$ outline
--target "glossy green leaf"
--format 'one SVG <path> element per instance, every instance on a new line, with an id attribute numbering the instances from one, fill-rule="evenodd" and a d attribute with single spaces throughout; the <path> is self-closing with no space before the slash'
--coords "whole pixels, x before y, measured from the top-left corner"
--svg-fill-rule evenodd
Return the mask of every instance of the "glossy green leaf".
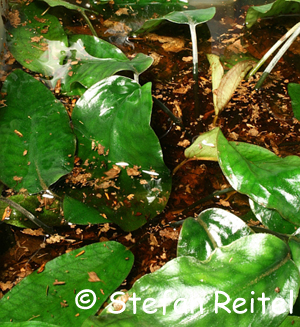
<path id="1" fill-rule="evenodd" d="M 216 140 L 217 135 L 219 130 L 217 129 L 213 129 L 213 130 L 206 132 L 202 134 L 194 141 L 192 145 L 185 150 L 184 154 L 186 158 L 193 158 L 195 157 L 204 160 L 218 161 L 217 153 Z"/>
<path id="2" fill-rule="evenodd" d="M 278 326 L 281 327 L 300 327 L 300 317 L 298 316 L 289 316 Z"/>
<path id="3" fill-rule="evenodd" d="M 238 239 L 230 245 L 215 249 L 208 261 L 201 261 L 189 256 L 173 259 L 160 269 L 139 279 L 128 293 L 131 298 L 127 299 L 125 311 L 114 311 L 115 302 L 106 307 L 98 318 L 88 318 L 94 327 L 103 326 L 119 327 L 152 326 L 172 327 L 177 326 L 263 326 L 277 326 L 285 319 L 297 297 L 299 286 L 299 271 L 290 257 L 289 250 L 285 242 L 272 235 L 262 234 L 255 234 Z M 263 312 L 261 299 L 263 295 L 269 299 L 265 303 L 265 312 Z M 134 295 L 142 300 L 134 301 Z M 253 298 L 252 313 L 251 310 L 251 298 Z M 83 326 L 92 326 L 85 322 Z M 120 302 L 118 308 L 123 309 Z M 221 303 L 227 307 L 219 307 Z M 145 309 L 153 314 L 146 313 Z M 132 313 L 135 306 L 136 312 Z M 226 301 L 228 296 L 230 300 Z"/>
<path id="4" fill-rule="evenodd" d="M 118 76 L 114 76 L 103 80 L 86 91 L 76 104 L 71 117 L 78 140 L 78 155 L 82 161 L 82 170 L 86 175 L 86 182 L 77 189 L 64 190 L 67 194 L 78 200 L 83 201 L 89 206 L 96 208 L 101 214 L 105 214 L 108 219 L 118 224 L 125 230 L 132 230 L 139 227 L 158 214 L 165 207 L 171 188 L 171 182 L 169 171 L 163 161 L 161 148 L 157 137 L 150 126 L 151 111 L 152 107 L 151 84 L 149 83 L 142 86 L 128 78 Z"/>
<path id="5" fill-rule="evenodd" d="M 299 214 L 300 202 L 299 192 L 300 184 L 300 158 L 297 156 L 288 156 L 284 158 L 277 157 L 275 154 L 268 150 L 258 146 L 246 143 L 228 142 L 220 130 L 217 139 L 218 157 L 220 166 L 227 179 L 233 188 L 239 192 L 247 195 L 254 201 L 268 208 L 277 210 L 284 219 L 296 225 L 300 225 L 300 218 Z"/>
<path id="6" fill-rule="evenodd" d="M 293 234 L 297 229 L 297 227 L 291 223 L 284 219 L 282 217 L 279 213 L 279 212 L 273 209 L 269 209 L 249 199 L 250 208 L 260 222 L 269 229 L 276 232 L 287 234 Z"/>
<path id="7" fill-rule="evenodd" d="M 172 12 L 164 16 L 146 21 L 142 27 L 135 33 L 139 34 L 147 31 L 148 32 L 155 29 L 159 24 L 165 20 L 175 23 L 180 24 L 196 25 L 204 23 L 212 19 L 216 11 L 215 7 L 209 7 L 211 8 L 193 10 L 177 11 Z"/>
<path id="8" fill-rule="evenodd" d="M 48 226 L 60 226 L 62 223 L 62 218 L 60 212 L 60 204 L 59 200 L 48 199 L 40 197 L 41 201 L 43 198 L 43 204 L 41 203 L 36 195 L 30 195 L 18 194 L 13 196 L 9 197 L 9 199 L 17 203 L 30 212 L 38 219 Z M 7 202 L 0 201 L 0 217 L 3 217 L 5 210 L 9 205 L 11 212 L 9 216 L 2 221 L 8 224 L 24 228 L 35 228 L 38 226 L 35 224 L 21 213 L 21 212 L 6 203 Z"/>
<path id="9" fill-rule="evenodd" d="M 300 84 L 294 83 L 289 83 L 288 86 L 288 92 L 291 98 L 293 112 L 296 119 L 300 120 Z"/>
<path id="10" fill-rule="evenodd" d="M 78 200 L 76 200 L 66 195 L 65 196 L 63 202 L 64 219 L 68 222 L 72 222 L 74 224 L 87 224 L 93 224 L 108 223 L 110 222 L 107 218 L 103 217 L 100 213 L 96 208 L 90 207 Z"/>
<path id="11" fill-rule="evenodd" d="M 295 263 L 298 268 L 298 269 L 300 273 L 300 242 L 299 233 L 298 235 L 292 236 L 289 238 L 288 243 L 289 246 L 291 251 L 292 257 L 292 259 Z M 297 233 L 296 231 L 295 235 Z"/>
<path id="12" fill-rule="evenodd" d="M 16 190 L 23 188 L 27 189 L 29 193 L 36 193 L 46 189 L 64 175 L 70 172 L 73 167 L 73 157 L 75 150 L 75 137 L 71 129 L 68 115 L 64 107 L 42 83 L 38 81 L 33 77 L 20 70 L 16 70 L 7 77 L 2 89 L 2 93 L 6 93 L 5 102 L 5 106 L 0 109 L 0 153 L 1 157 L 6 159 L 0 161 L 0 178 L 3 183 Z"/>
<path id="13" fill-rule="evenodd" d="M 1 323 L 1 327 L 57 327 L 60 325 L 52 325 L 54 324 L 45 323 L 38 321 L 39 322 L 31 321 L 26 321 L 28 322 L 23 322 L 15 323 L 11 322 Z"/>
<path id="14" fill-rule="evenodd" d="M 81 11 L 82 10 L 87 11 L 91 11 L 90 9 L 84 8 L 82 7 L 71 3 L 63 0 L 41 0 L 45 2 L 50 6 L 52 7 L 61 6 L 62 6 L 68 9 L 73 10 Z"/>
<path id="15" fill-rule="evenodd" d="M 90 315 L 95 313 L 99 309 L 106 299 L 121 283 L 125 279 L 131 268 L 133 263 L 133 254 L 118 242 L 103 242 L 89 245 L 62 255 L 47 263 L 44 271 L 40 273 L 34 272 L 25 278 L 0 300 L 0 321 L 5 322 L 13 321 L 18 322 L 26 321 L 30 319 L 34 321 L 45 322 L 62 326 L 80 326 L 85 319 Z M 96 294 L 84 292 L 79 293 L 83 290 L 90 290 Z M 23 306 L 26 299 L 30 301 L 27 306 Z M 93 299 L 95 302 L 93 306 Z"/>
<path id="16" fill-rule="evenodd" d="M 252 6 L 248 9 L 246 17 L 246 26 L 249 28 L 253 26 L 259 18 L 264 18 L 287 14 L 292 14 L 299 13 L 300 11 L 300 7 L 299 0 L 278 0 L 276 1 L 265 5 L 257 6 Z"/>
<path id="17" fill-rule="evenodd" d="M 41 73 L 45 75 L 50 75 L 51 71 L 47 66 L 49 59 L 44 54 L 48 47 L 50 42 L 55 40 L 59 43 L 67 45 L 67 37 L 61 24 L 57 17 L 48 13 L 44 13 L 47 8 L 45 4 L 36 1 L 31 3 L 28 6 L 24 4 L 20 10 L 21 23 L 16 27 L 11 26 L 8 30 L 7 40 L 9 49 L 16 60 L 23 66 L 31 70 L 32 71 Z"/>
<path id="18" fill-rule="evenodd" d="M 207 260 L 215 248 L 227 245 L 244 236 L 250 235 L 252 231 L 241 219 L 227 211 L 222 209 L 213 208 L 205 210 L 199 215 L 197 219 L 191 218 L 187 218 L 184 223 L 181 230 L 178 242 L 177 252 L 177 256 L 192 256 L 199 260 Z"/>

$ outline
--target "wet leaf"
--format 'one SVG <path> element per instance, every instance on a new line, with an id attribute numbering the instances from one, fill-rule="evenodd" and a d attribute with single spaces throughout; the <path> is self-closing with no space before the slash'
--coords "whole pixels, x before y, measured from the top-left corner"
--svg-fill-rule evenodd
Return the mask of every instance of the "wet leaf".
<path id="1" fill-rule="evenodd" d="M 224 74 L 224 70 L 222 65 L 218 56 L 213 54 L 207 54 L 208 61 L 209 61 L 212 72 L 212 84 L 213 100 L 215 108 L 217 105 L 217 97 L 214 91 L 218 88 L 221 82 L 222 78 Z"/>
<path id="2" fill-rule="evenodd" d="M 136 282 L 128 294 L 132 299 L 127 299 L 125 311 L 117 313 L 113 308 L 114 302 L 106 307 L 99 317 L 90 317 L 82 326 L 90 326 L 92 321 L 94 327 L 103 326 L 120 326 L 125 327 L 146 326 L 150 325 L 168 327 L 179 325 L 186 326 L 213 326 L 217 325 L 228 326 L 278 326 L 288 314 L 291 306 L 296 300 L 299 288 L 299 271 L 290 257 L 289 250 L 284 241 L 272 235 L 262 234 L 255 234 L 238 239 L 227 246 L 218 248 L 213 252 L 209 260 L 201 261 L 189 256 L 173 259 L 156 272 L 144 276 Z M 262 293 L 271 300 L 266 302 L 265 313 L 262 312 L 262 303 L 257 299 L 262 297 Z M 226 301 L 226 295 L 231 297 L 226 306 L 230 312 L 217 305 Z M 253 313 L 249 312 L 251 299 L 253 297 L 254 305 Z M 142 299 L 134 303 L 133 294 Z M 148 314 L 143 311 L 143 303 L 145 308 L 153 314 Z M 133 305 L 136 305 L 136 313 L 133 313 Z M 272 310 L 272 304 L 275 299 L 274 310 Z M 201 315 L 201 302 L 204 310 Z M 233 304 L 238 306 L 233 311 Z M 143 301 L 151 298 L 155 300 Z M 217 314 L 214 309 L 218 309 Z"/>
<path id="3" fill-rule="evenodd" d="M 47 5 L 36 1 L 31 3 L 28 6 L 24 4 L 20 9 L 21 20 L 20 24 L 16 27 L 11 26 L 8 30 L 7 40 L 9 49 L 16 60 L 23 66 L 31 70 L 32 71 L 41 73 L 45 75 L 50 75 L 50 72 L 47 66 L 48 57 L 43 55 L 48 48 L 49 42 L 55 40 L 63 45 L 67 45 L 67 37 L 57 17 L 48 13 L 44 13 L 47 8 Z"/>
<path id="4" fill-rule="evenodd" d="M 9 199 L 19 204 L 24 208 L 30 212 L 38 219 L 48 226 L 60 226 L 62 222 L 60 211 L 60 205 L 59 200 L 46 199 L 41 196 L 31 195 L 18 194 L 13 196 L 9 197 Z M 19 227 L 26 228 L 36 228 L 37 226 L 31 221 L 27 218 L 19 211 L 6 203 L 7 202 L 0 201 L 0 217 L 3 217 L 5 209 L 9 206 L 11 212 L 3 220 L 5 223 Z"/>
<path id="5" fill-rule="evenodd" d="M 244 78 L 250 69 L 254 66 L 254 62 L 246 60 L 238 63 L 225 74 L 222 79 L 220 83 L 218 89 L 214 90 L 215 100 L 215 111 L 216 115 L 219 115 L 221 111 L 225 108 L 232 97 L 236 89 Z"/>
<path id="6" fill-rule="evenodd" d="M 201 160 L 205 160 L 218 161 L 217 153 L 216 140 L 217 135 L 219 130 L 217 129 L 213 129 L 213 130 L 206 132 L 202 134 L 194 141 L 192 145 L 185 150 L 184 154 L 186 158 L 195 158 L 193 157 L 200 158 Z"/>
<path id="7" fill-rule="evenodd" d="M 7 77 L 1 92 L 6 93 L 5 101 L 6 106 L 0 109 L 0 153 L 1 157 L 6 159 L 0 161 L 0 178 L 3 183 L 16 190 L 25 189 L 30 193 L 37 193 L 46 189 L 64 175 L 69 173 L 73 167 L 73 157 L 75 150 L 75 137 L 71 130 L 68 115 L 64 107 L 43 84 L 38 81 L 33 77 L 20 70 L 16 70 Z"/>
<path id="8" fill-rule="evenodd" d="M 288 86 L 288 91 L 289 95 L 291 98 L 293 112 L 296 119 L 300 120 L 300 85 L 296 83 L 289 83 Z"/>
<path id="9" fill-rule="evenodd" d="M 216 11 L 215 7 L 209 7 L 211 8 L 193 10 L 177 11 L 172 12 L 164 16 L 146 21 L 144 24 L 136 33 L 139 34 L 151 31 L 155 29 L 159 24 L 165 20 L 175 23 L 180 24 L 196 25 L 204 23 L 213 18 Z"/>
<path id="10" fill-rule="evenodd" d="M 269 229 L 273 231 L 285 234 L 292 234 L 296 231 L 297 227 L 291 223 L 284 219 L 282 217 L 279 213 L 279 212 L 273 209 L 269 209 L 249 199 L 250 208 L 255 215 L 256 218 L 265 226 Z"/>
<path id="11" fill-rule="evenodd" d="M 39 273 L 35 272 L 25 278 L 1 299 L 0 304 L 1 308 L 0 315 L 0 322 L 8 322 L 12 320 L 16 322 L 26 321 L 34 317 L 34 321 L 51 323 L 61 326 L 81 326 L 82 322 L 90 315 L 95 313 L 108 297 L 121 283 L 125 279 L 131 268 L 133 263 L 133 254 L 122 245 L 116 242 L 103 242 L 89 245 L 62 255 L 47 263 L 43 272 Z M 89 272 L 94 271 L 102 281 L 99 282 L 89 282 Z M 86 293 L 87 297 L 77 296 L 82 290 L 92 290 L 95 294 L 94 299 L 91 293 Z M 92 304 L 92 300 L 95 299 L 95 304 L 89 309 L 82 309 L 76 305 L 76 295 L 77 297 L 77 303 L 83 307 L 87 307 Z M 24 311 L 24 299 L 30 299 L 31 302 Z"/>
<path id="12" fill-rule="evenodd" d="M 77 190 L 72 188 L 63 192 L 76 199 L 85 202 L 88 206 L 96 208 L 101 214 L 105 214 L 109 220 L 115 222 L 127 231 L 136 229 L 158 214 L 165 207 L 170 193 L 171 183 L 169 172 L 163 161 L 161 148 L 157 137 L 150 126 L 150 121 L 152 105 L 151 84 L 149 83 L 142 86 L 128 78 L 115 76 L 103 80 L 87 90 L 76 104 L 72 117 L 75 132 L 78 139 L 78 155 L 82 161 L 81 167 L 83 179 Z"/>
<path id="13" fill-rule="evenodd" d="M 177 252 L 177 256 L 192 256 L 199 260 L 207 260 L 215 248 L 227 245 L 244 236 L 250 235 L 252 231 L 241 219 L 227 211 L 221 209 L 213 208 L 202 211 L 200 215 L 196 219 L 192 218 L 187 218 L 182 227 L 178 242 Z"/>
<path id="14" fill-rule="evenodd" d="M 257 6 L 252 6 L 248 9 L 246 17 L 246 26 L 249 28 L 253 26 L 259 18 L 264 18 L 287 14 L 295 14 L 300 12 L 300 7 L 299 0 L 278 0 L 276 1 L 265 5 Z"/>
<path id="15" fill-rule="evenodd" d="M 106 218 L 100 214 L 100 213 L 96 208 L 90 207 L 80 201 L 74 199 L 66 195 L 65 196 L 63 202 L 64 218 L 67 222 L 71 222 L 74 224 L 87 224 L 94 224 L 109 223 L 110 221 Z"/>
<path id="16" fill-rule="evenodd" d="M 220 131 L 217 138 L 218 156 L 220 166 L 224 174 L 231 185 L 234 189 L 241 193 L 246 194 L 254 201 L 268 208 L 277 210 L 282 217 L 292 223 L 299 226 L 300 224 L 299 210 L 300 204 L 299 190 L 300 186 L 300 158 L 297 156 L 288 156 L 284 158 L 277 157 L 275 154 L 268 150 L 258 146 L 246 143 L 228 142 Z"/>

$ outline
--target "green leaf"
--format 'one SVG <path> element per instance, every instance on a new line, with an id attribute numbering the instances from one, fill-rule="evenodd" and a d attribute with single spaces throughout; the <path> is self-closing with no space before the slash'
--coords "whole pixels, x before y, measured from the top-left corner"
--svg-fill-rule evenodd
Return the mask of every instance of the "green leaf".
<path id="1" fill-rule="evenodd" d="M 71 222 L 74 224 L 86 224 L 90 224 L 111 223 L 107 218 L 103 217 L 100 213 L 96 208 L 90 207 L 80 201 L 74 199 L 66 195 L 65 195 L 63 203 L 64 218 L 67 222 Z"/>
<path id="2" fill-rule="evenodd" d="M 45 2 L 50 6 L 52 7 L 61 6 L 62 6 L 66 8 L 71 10 L 84 11 L 91 11 L 91 10 L 68 2 L 63 0 L 41 0 Z"/>
<path id="3" fill-rule="evenodd" d="M 128 78 L 117 76 L 113 76 L 99 82 L 85 92 L 76 104 L 72 116 L 72 120 L 78 141 L 78 155 L 83 163 L 81 168 L 85 178 L 83 185 L 78 189 L 65 190 L 66 194 L 78 200 L 83 200 L 88 206 L 96 208 L 110 220 L 120 225 L 126 231 L 137 229 L 155 216 L 166 206 L 171 187 L 171 182 L 169 171 L 163 162 L 162 151 L 157 137 L 150 126 L 151 111 L 152 107 L 151 84 L 148 83 L 142 86 Z M 86 223 L 90 222 L 86 218 Z"/>
<path id="4" fill-rule="evenodd" d="M 20 9 L 21 17 L 21 23 L 16 27 L 11 26 L 8 30 L 7 40 L 9 49 L 16 60 L 23 66 L 31 70 L 32 71 L 41 73 L 45 75 L 50 75 L 50 72 L 47 66 L 48 57 L 43 55 L 49 46 L 49 42 L 54 41 L 67 45 L 67 37 L 59 20 L 54 16 L 48 13 L 44 13 L 48 6 L 38 2 L 32 2 L 28 6 L 24 4 Z"/>
<path id="5" fill-rule="evenodd" d="M 297 229 L 297 227 L 291 223 L 286 220 L 285 221 L 279 213 L 279 212 L 273 209 L 269 209 L 249 199 L 250 208 L 260 222 L 269 229 L 276 232 L 287 234 L 293 234 Z"/>
<path id="6" fill-rule="evenodd" d="M 206 132 L 202 134 L 196 139 L 192 145 L 185 150 L 184 154 L 186 158 L 193 158 L 195 157 L 204 160 L 218 161 L 217 153 L 216 140 L 219 129 L 213 129 L 213 130 Z"/>
<path id="7" fill-rule="evenodd" d="M 276 1 L 265 5 L 257 6 L 251 6 L 248 10 L 246 17 L 246 26 L 249 28 L 253 26 L 259 18 L 273 17 L 275 16 L 287 14 L 295 14 L 300 12 L 300 7 L 299 0 L 278 0 Z"/>
<path id="8" fill-rule="evenodd" d="M 46 189 L 64 175 L 70 172 L 73 167 L 73 157 L 75 150 L 75 138 L 70 127 L 68 115 L 64 107 L 43 84 L 38 81 L 33 77 L 20 70 L 16 70 L 7 77 L 2 89 L 2 93 L 7 93 L 5 100 L 5 106 L 0 109 L 0 156 L 6 160 L 0 160 L 0 178 L 3 183 L 16 190 L 23 188 L 27 189 L 29 193 L 37 193 Z"/>
<path id="9" fill-rule="evenodd" d="M 280 327 L 300 327 L 300 317 L 296 316 L 290 316 L 286 317 L 284 321 L 278 326 Z"/>
<path id="10" fill-rule="evenodd" d="M 144 23 L 144 25 L 135 33 L 139 34 L 151 31 L 155 29 L 159 24 L 165 20 L 175 23 L 179 24 L 183 24 L 196 25 L 204 23 L 212 19 L 216 11 L 215 7 L 211 7 L 204 9 L 189 10 L 181 11 L 175 11 L 168 14 L 159 18 L 149 20 Z"/>
<path id="11" fill-rule="evenodd" d="M 0 305 L 1 309 L 0 314 L 0 321 L 5 322 L 13 321 L 18 322 L 26 321 L 30 319 L 60 326 L 80 326 L 85 319 L 90 315 L 95 313 L 108 297 L 121 283 L 125 279 L 131 268 L 133 263 L 133 254 L 122 245 L 116 242 L 103 242 L 89 245 L 62 255 L 47 263 L 44 271 L 40 273 L 34 272 L 25 278 L 0 300 Z M 95 298 L 91 292 L 84 298 L 83 294 L 78 294 L 83 290 L 92 290 L 95 294 Z M 90 281 L 91 277 L 89 273 L 94 272 L 100 281 Z M 30 298 L 30 303 L 24 307 L 24 301 Z M 96 300 L 94 304 L 90 309 L 85 308 L 92 305 L 92 299 Z M 76 301 L 80 306 L 85 307 L 84 310 L 76 305 Z M 84 301 L 87 301 L 84 306 Z"/>
<path id="12" fill-rule="evenodd" d="M 38 321 L 39 322 L 31 321 L 26 321 L 28 322 L 23 322 L 15 323 L 11 322 L 1 323 L 1 327 L 35 327 L 35 326 L 38 327 L 57 327 L 60 325 L 55 325 L 47 323 L 45 323 Z"/>
<path id="13" fill-rule="evenodd" d="M 217 247 L 227 245 L 240 238 L 251 234 L 252 230 L 239 218 L 229 212 L 222 209 L 213 208 L 202 211 L 200 215 L 196 219 L 192 218 L 187 218 L 184 223 L 181 230 L 178 242 L 177 252 L 177 256 L 192 256 L 199 260 L 206 260 Z"/>
<path id="14" fill-rule="evenodd" d="M 296 225 L 300 225 L 300 218 L 299 214 L 300 200 L 299 194 L 300 184 L 300 158 L 297 156 L 288 156 L 284 158 L 277 157 L 275 154 L 268 150 L 258 146 L 246 143 L 228 142 L 220 130 L 217 139 L 218 157 L 220 166 L 225 176 L 233 188 L 239 192 L 248 195 L 252 200 L 265 207 L 277 210 L 284 219 Z"/>
<path id="15" fill-rule="evenodd" d="M 296 234 L 295 236 L 291 236 L 288 241 L 288 245 L 289 245 L 292 256 L 292 259 L 295 263 L 298 268 L 298 269 L 300 273 L 300 242 L 299 233 L 298 235 L 296 231 L 295 235 Z"/>
<path id="16" fill-rule="evenodd" d="M 300 84 L 294 83 L 289 83 L 288 86 L 288 92 L 291 98 L 293 112 L 296 119 L 300 120 Z"/>
<path id="17" fill-rule="evenodd" d="M 119 327 L 152 326 L 172 327 L 180 325 L 187 326 L 277 326 L 284 320 L 297 297 L 299 286 L 299 271 L 291 259 L 287 245 L 281 240 L 273 235 L 261 234 L 255 234 L 238 239 L 227 246 L 217 248 L 208 260 L 202 262 L 190 256 L 173 259 L 156 272 L 144 276 L 135 283 L 132 289 L 128 291 L 125 311 L 116 311 L 112 307 L 118 303 L 113 302 L 104 309 L 99 317 L 89 318 L 94 327 L 103 326 Z M 261 299 L 263 295 L 268 298 L 263 312 Z M 226 303 L 227 295 L 230 299 L 226 305 L 228 311 L 219 305 Z M 143 309 L 143 304 L 145 309 L 153 313 L 148 315 Z M 134 295 L 141 300 L 134 303 Z M 86 321 L 82 326 L 91 326 Z M 132 313 L 135 306 L 136 312 Z M 251 312 L 251 300 L 253 303 Z"/>
<path id="18" fill-rule="evenodd" d="M 9 197 L 9 199 L 19 204 L 24 208 L 30 212 L 38 219 L 48 226 L 61 226 L 62 222 L 60 211 L 60 204 L 59 200 L 46 199 L 46 198 L 43 199 L 44 203 L 41 203 L 36 195 L 30 195 L 19 194 Z M 11 212 L 8 218 L 5 218 L 4 222 L 11 225 L 24 228 L 36 228 L 37 226 L 32 221 L 27 218 L 19 211 L 11 206 L 10 205 Z M 3 217 L 5 210 L 8 206 L 7 202 L 0 201 L 0 216 Z"/>

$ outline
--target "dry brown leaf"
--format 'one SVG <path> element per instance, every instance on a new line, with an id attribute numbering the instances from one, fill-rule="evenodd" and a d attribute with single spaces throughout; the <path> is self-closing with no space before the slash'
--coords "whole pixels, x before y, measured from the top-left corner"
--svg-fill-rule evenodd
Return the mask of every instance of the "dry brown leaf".
<path id="1" fill-rule="evenodd" d="M 88 281 L 91 282 L 99 282 L 102 280 L 97 276 L 96 272 L 88 272 L 89 277 Z"/>

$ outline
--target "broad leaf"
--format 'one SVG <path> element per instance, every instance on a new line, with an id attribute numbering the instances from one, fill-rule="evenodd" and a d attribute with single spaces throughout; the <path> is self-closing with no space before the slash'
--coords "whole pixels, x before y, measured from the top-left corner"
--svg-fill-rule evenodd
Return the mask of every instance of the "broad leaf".
<path id="1" fill-rule="evenodd" d="M 151 31 L 155 29 L 159 24 L 165 20 L 175 23 L 180 24 L 197 25 L 208 21 L 214 17 L 216 11 L 215 7 L 212 7 L 204 9 L 189 10 L 183 11 L 175 11 L 168 14 L 159 18 L 153 19 L 146 21 L 142 27 L 136 32 L 138 34 Z"/>
<path id="2" fill-rule="evenodd" d="M 78 200 L 83 200 L 88 206 L 96 208 L 110 220 L 116 223 L 126 230 L 136 229 L 158 214 L 165 207 L 169 194 L 171 186 L 169 171 L 163 162 L 162 153 L 158 138 L 150 126 L 151 111 L 152 107 L 151 84 L 149 83 L 142 86 L 128 78 L 115 76 L 103 80 L 86 91 L 76 104 L 72 116 L 74 129 L 78 139 L 78 155 L 82 161 L 81 172 L 83 179 L 78 190 L 71 188 L 65 193 Z M 76 176 L 74 183 L 71 177 L 71 186 L 79 180 Z M 90 222 L 86 218 L 86 223 Z"/>
<path id="3" fill-rule="evenodd" d="M 122 245 L 116 242 L 103 242 L 89 245 L 60 256 L 47 263 L 44 271 L 40 273 L 34 272 L 23 280 L 1 299 L 0 304 L 0 322 L 7 322 L 11 321 L 20 322 L 29 320 L 54 324 L 61 326 L 80 326 L 85 319 L 90 315 L 95 313 L 104 302 L 109 295 L 118 287 L 128 274 L 133 264 L 133 254 Z M 30 303 L 24 307 L 24 301 L 30 298 Z M 80 294 L 83 289 L 87 291 Z"/>
<path id="4" fill-rule="evenodd" d="M 291 98 L 293 112 L 296 119 L 300 120 L 300 85 L 296 83 L 289 83 L 288 86 L 288 92 Z"/>
<path id="5" fill-rule="evenodd" d="M 207 260 L 215 248 L 227 245 L 244 236 L 250 235 L 252 231 L 241 219 L 227 211 L 215 208 L 205 210 L 195 219 L 193 218 L 187 218 L 184 223 L 181 230 L 178 242 L 177 252 L 177 256 L 192 256 L 199 260 Z"/>
<path id="6" fill-rule="evenodd" d="M 36 1 L 31 3 L 28 6 L 24 4 L 21 9 L 21 23 L 16 27 L 11 26 L 8 31 L 7 41 L 9 49 L 16 60 L 23 66 L 31 70 L 32 71 L 41 73 L 45 75 L 51 75 L 47 66 L 48 57 L 41 58 L 46 50 L 48 50 L 49 42 L 55 40 L 59 43 L 67 45 L 67 37 L 60 22 L 57 17 L 48 13 L 44 13 L 47 8 L 47 5 Z"/>
<path id="7" fill-rule="evenodd" d="M 57 327 L 60 325 L 55 325 L 47 323 L 45 323 L 38 321 L 39 322 L 31 321 L 27 321 L 25 322 L 14 323 L 12 322 L 1 323 L 1 327 Z"/>
<path id="8" fill-rule="evenodd" d="M 293 234 L 297 229 L 297 227 L 291 223 L 284 219 L 282 217 L 279 213 L 279 212 L 273 209 L 269 209 L 249 199 L 250 208 L 255 215 L 256 218 L 265 226 L 269 229 L 276 232 L 287 234 Z"/>
<path id="9" fill-rule="evenodd" d="M 298 316 L 289 316 L 278 326 L 281 327 L 300 327 L 300 317 Z"/>
<path id="10" fill-rule="evenodd" d="M 278 0 L 276 1 L 265 5 L 257 6 L 251 6 L 248 10 L 246 17 L 246 25 L 248 28 L 252 27 L 259 18 L 264 18 L 287 14 L 292 14 L 299 13 L 300 11 L 300 1 L 298 0 Z"/>
<path id="11" fill-rule="evenodd" d="M 180 325 L 185 326 L 277 326 L 285 319 L 296 300 L 299 288 L 299 271 L 290 257 L 289 250 L 285 242 L 272 235 L 262 234 L 255 234 L 241 238 L 227 246 L 216 249 L 207 261 L 200 261 L 190 256 L 173 259 L 160 269 L 139 279 L 123 298 L 124 304 L 114 302 L 105 308 L 99 317 L 89 317 L 89 323 L 85 322 L 82 326 L 90 326 L 92 321 L 94 327 L 103 326 L 119 327 L 154 326 L 172 327 Z M 262 304 L 262 296 L 269 298 L 265 303 L 265 313 Z M 117 311 L 116 304 L 120 304 L 118 310 L 126 307 L 124 311 Z M 141 300 L 134 301 L 134 295 Z M 132 313 L 135 307 L 137 312 Z"/>
<path id="12" fill-rule="evenodd" d="M 84 11 L 91 11 L 90 9 L 84 8 L 66 1 L 62 0 L 40 0 L 46 2 L 49 6 L 54 7 L 58 6 L 62 6 L 66 8 L 71 10 Z"/>
<path id="13" fill-rule="evenodd" d="M 1 157 L 6 159 L 0 161 L 0 178 L 3 183 L 16 190 L 23 188 L 27 189 L 29 193 L 36 193 L 46 189 L 64 175 L 70 172 L 73 166 L 73 157 L 75 150 L 75 138 L 70 127 L 68 115 L 64 107 L 42 83 L 38 81 L 33 77 L 20 70 L 16 70 L 7 77 L 2 89 L 2 93 L 6 93 L 5 102 L 5 106 L 0 109 L 0 153 Z"/>
<path id="14" fill-rule="evenodd" d="M 184 154 L 186 158 L 194 158 L 194 157 L 198 158 L 202 160 L 206 160 L 217 161 L 218 159 L 217 155 L 216 138 L 219 130 L 217 129 L 213 129 L 213 130 L 206 132 L 202 134 L 194 141 L 192 145 L 185 150 Z"/>
<path id="15" fill-rule="evenodd" d="M 63 202 L 64 219 L 68 222 L 72 222 L 74 224 L 92 224 L 109 223 L 110 221 L 106 218 L 100 214 L 100 213 L 96 208 L 90 207 L 80 201 L 76 200 L 72 198 L 67 195 L 65 195 Z"/>
<path id="16" fill-rule="evenodd" d="M 268 150 L 258 146 L 245 143 L 228 142 L 220 130 L 217 139 L 218 157 L 220 166 L 227 179 L 233 188 L 239 192 L 247 195 L 254 201 L 268 208 L 277 210 L 284 219 L 296 225 L 300 225 L 300 217 L 299 215 L 300 201 L 299 191 L 300 187 L 300 158 L 297 156 L 288 156 L 284 158 L 277 157 L 275 154 Z"/>

